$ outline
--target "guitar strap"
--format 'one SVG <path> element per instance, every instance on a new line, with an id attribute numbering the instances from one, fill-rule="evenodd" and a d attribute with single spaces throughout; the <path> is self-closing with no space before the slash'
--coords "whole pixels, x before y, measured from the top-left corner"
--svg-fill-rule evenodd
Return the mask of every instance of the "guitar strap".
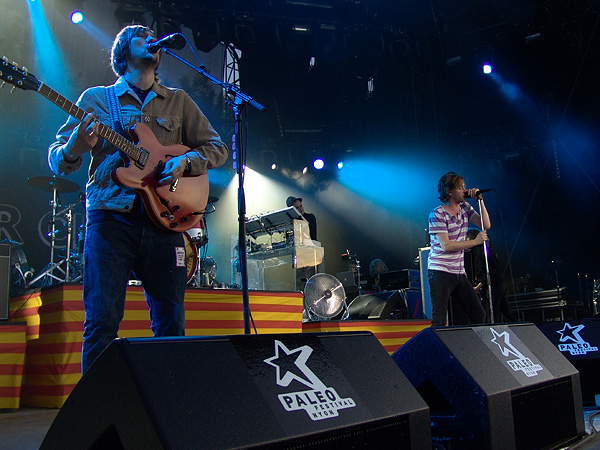
<path id="1" fill-rule="evenodd" d="M 113 125 L 113 130 L 129 140 L 129 138 L 124 130 L 123 121 L 120 103 L 116 94 L 114 85 L 106 87 L 106 97 L 110 118 Z M 131 210 L 131 214 L 143 216 L 144 206 L 139 194 L 136 193 L 134 204 Z"/>
<path id="2" fill-rule="evenodd" d="M 121 110 L 120 103 L 116 94 L 114 85 L 106 87 L 106 99 L 110 116 L 110 119 L 113 125 L 113 130 L 114 130 L 124 137 L 127 138 L 124 128 L 122 115 Z"/>

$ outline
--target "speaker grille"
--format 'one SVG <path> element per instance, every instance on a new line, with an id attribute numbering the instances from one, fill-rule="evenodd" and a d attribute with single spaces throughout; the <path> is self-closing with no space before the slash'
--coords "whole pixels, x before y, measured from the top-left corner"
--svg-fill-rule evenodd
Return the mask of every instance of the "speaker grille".
<path id="1" fill-rule="evenodd" d="M 353 448 L 368 448 L 379 449 L 392 448 L 402 450 L 411 450 L 410 431 L 410 425 L 408 416 L 404 416 L 382 421 L 371 422 L 371 423 L 320 434 L 309 436 L 298 439 L 265 446 L 251 447 L 269 450 L 345 450 Z"/>
<path id="2" fill-rule="evenodd" d="M 512 392 L 512 404 L 516 446 L 518 450 L 524 450 L 545 448 L 567 442 L 577 435 L 575 412 L 571 380 L 562 380 L 547 384 Z M 560 416 L 560 421 L 555 419 Z"/>

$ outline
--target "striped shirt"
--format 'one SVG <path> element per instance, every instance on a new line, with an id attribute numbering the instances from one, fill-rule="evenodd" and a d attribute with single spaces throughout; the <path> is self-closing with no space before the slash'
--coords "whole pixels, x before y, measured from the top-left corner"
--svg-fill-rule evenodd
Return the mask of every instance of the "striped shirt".
<path id="1" fill-rule="evenodd" d="M 433 210 L 429 216 L 429 231 L 431 239 L 431 248 L 428 261 L 428 269 L 442 271 L 454 274 L 465 274 L 464 263 L 464 250 L 451 251 L 444 251 L 437 234 L 447 233 L 449 241 L 465 241 L 469 222 L 476 212 L 470 204 L 463 202 L 460 206 L 458 217 L 454 217 L 445 209 L 441 205 Z"/>

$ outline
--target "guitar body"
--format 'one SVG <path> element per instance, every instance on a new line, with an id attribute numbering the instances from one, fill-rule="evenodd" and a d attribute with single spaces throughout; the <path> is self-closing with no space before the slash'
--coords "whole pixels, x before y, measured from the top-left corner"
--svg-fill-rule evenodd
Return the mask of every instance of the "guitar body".
<path id="1" fill-rule="evenodd" d="M 170 158 L 181 155 L 189 151 L 188 147 L 181 145 L 164 146 L 160 144 L 150 129 L 142 123 L 138 123 L 128 131 L 137 147 L 149 153 L 148 160 L 142 167 L 132 161 L 129 157 L 125 157 L 126 165 L 113 171 L 112 176 L 113 181 L 122 186 L 135 189 L 141 196 L 151 218 L 156 225 L 165 230 L 182 232 L 194 227 L 202 219 L 208 199 L 209 184 L 207 175 L 180 178 L 175 188 L 170 185 L 160 186 L 158 182 L 161 169 Z"/>

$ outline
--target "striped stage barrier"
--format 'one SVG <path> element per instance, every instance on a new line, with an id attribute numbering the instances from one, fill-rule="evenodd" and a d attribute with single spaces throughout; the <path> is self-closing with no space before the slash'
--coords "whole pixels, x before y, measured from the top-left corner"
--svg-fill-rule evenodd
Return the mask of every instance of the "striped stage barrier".
<path id="1" fill-rule="evenodd" d="M 0 322 L 0 410 L 7 409 L 19 409 L 23 374 L 25 363 L 26 339 L 26 324 L 21 322 L 20 323 L 10 322 Z"/>
<path id="2" fill-rule="evenodd" d="M 26 357 L 21 392 L 21 405 L 54 408 L 62 405 L 80 378 L 81 339 L 83 328 L 84 314 L 82 300 L 82 287 L 78 284 L 65 284 L 10 299 L 11 319 L 26 322 Z M 190 289 L 185 292 L 186 335 L 227 335 L 244 334 L 243 308 L 241 290 Z M 251 325 L 253 334 L 256 326 L 256 333 L 302 333 L 302 294 L 294 292 L 276 292 L 250 291 L 249 304 L 253 321 Z M 142 288 L 132 286 L 127 289 L 124 317 L 119 330 L 119 337 L 152 337 L 148 312 Z"/>
<path id="3" fill-rule="evenodd" d="M 84 316 L 82 301 L 82 286 L 78 284 L 63 284 L 10 299 L 11 320 L 26 323 L 25 341 L 26 346 L 20 404 L 26 406 L 56 408 L 61 407 L 81 377 L 80 370 L 81 344 Z M 303 300 L 301 292 L 249 291 L 249 304 L 252 320 L 250 324 L 251 333 L 266 334 L 342 331 L 371 331 L 380 341 L 388 353 L 392 353 L 413 336 L 430 325 L 429 321 L 413 320 L 381 321 L 342 321 L 302 323 Z M 244 333 L 242 294 L 240 290 L 198 289 L 187 289 L 185 298 L 186 318 L 186 335 L 191 336 L 239 335 Z M 127 289 L 124 317 L 119 330 L 119 338 L 151 337 L 150 323 L 142 287 L 132 286 Z"/>
<path id="4" fill-rule="evenodd" d="M 424 329 L 430 326 L 431 322 L 427 320 L 368 320 L 364 321 L 358 320 L 345 320 L 347 321 L 313 322 L 303 324 L 303 332 L 329 332 L 352 331 L 371 331 L 390 355 L 394 352 L 410 339 Z"/>

